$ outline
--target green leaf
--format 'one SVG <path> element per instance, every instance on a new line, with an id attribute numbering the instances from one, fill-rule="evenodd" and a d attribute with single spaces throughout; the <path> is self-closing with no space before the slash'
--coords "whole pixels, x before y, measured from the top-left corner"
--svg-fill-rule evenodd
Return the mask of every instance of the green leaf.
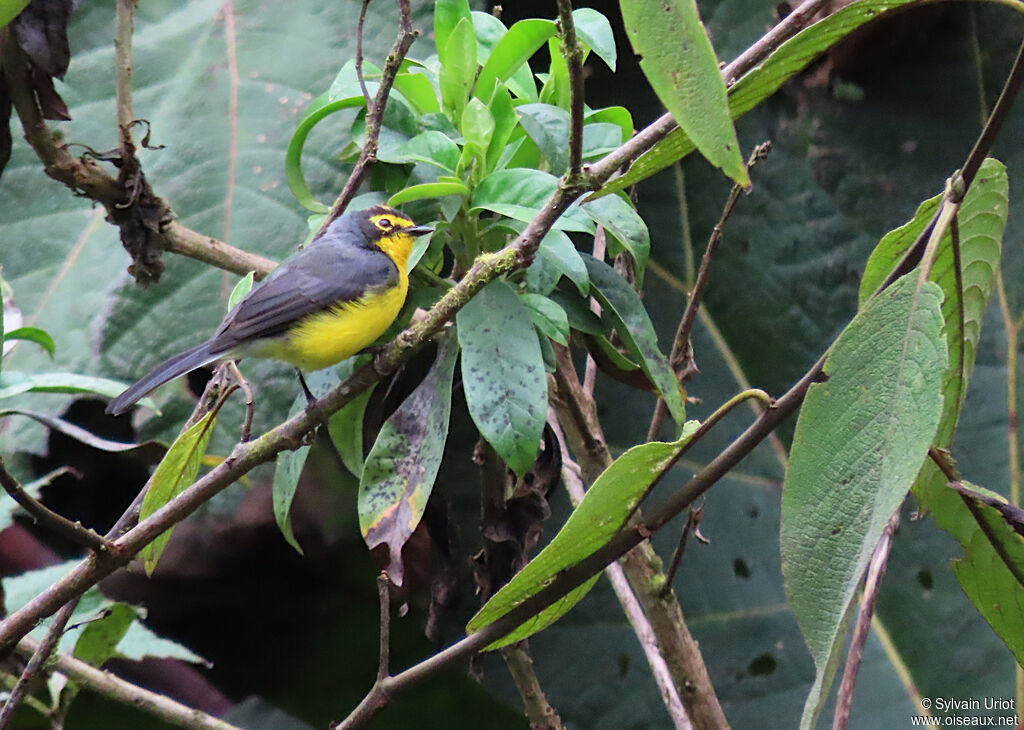
<path id="1" fill-rule="evenodd" d="M 458 146 L 446 135 L 440 131 L 430 130 L 422 133 L 412 138 L 398 149 L 397 156 L 407 161 L 414 162 L 422 162 L 436 166 L 454 175 L 460 154 Z"/>
<path id="2" fill-rule="evenodd" d="M 518 117 L 511 96 L 506 88 L 499 85 L 495 90 L 490 103 L 489 110 L 494 123 L 494 127 L 487 150 L 485 172 L 490 172 L 496 169 L 503 153 L 518 122 Z"/>
<path id="3" fill-rule="evenodd" d="M 439 78 L 439 82 L 443 107 L 457 120 L 461 117 L 477 72 L 476 41 L 472 21 L 468 16 L 458 22 L 448 38 L 445 54 L 445 61 L 442 66 Z"/>
<path id="4" fill-rule="evenodd" d="M 448 432 L 452 381 L 458 349 L 453 335 L 449 334 L 440 343 L 435 363 L 421 383 L 388 419 L 382 428 L 365 462 L 359 486 L 358 507 L 361 531 L 370 550 L 380 545 L 387 545 L 389 552 L 388 575 L 397 586 L 403 585 L 404 573 L 401 551 L 422 518 L 440 465 Z"/>
<path id="5" fill-rule="evenodd" d="M 672 443 L 652 442 L 633 447 L 616 459 L 597 479 L 561 529 L 546 547 L 490 599 L 467 624 L 467 633 L 473 633 L 497 620 L 550 583 L 559 573 L 586 558 L 607 543 L 622 527 L 650 486 L 671 467 L 688 444 L 699 423 L 691 420 L 685 424 L 681 438 Z M 487 648 L 491 650 L 519 641 L 549 626 L 566 613 L 586 595 L 599 576 L 595 576 Z"/>
<path id="6" fill-rule="evenodd" d="M 941 378 L 947 363 L 946 343 L 942 334 L 941 289 L 928 281 L 918 290 L 918 273 L 912 271 L 866 305 L 839 337 L 824 364 L 828 380 L 810 386 L 798 420 L 782 500 L 781 546 L 783 575 L 788 599 L 816 664 L 816 678 L 804 708 L 801 727 L 812 728 L 830 685 L 842 643 L 842 627 L 872 553 L 888 520 L 901 504 L 920 469 L 939 423 L 942 409 Z"/>
<path id="7" fill-rule="evenodd" d="M 471 200 L 472 208 L 489 210 L 522 222 L 530 222 L 555 192 L 558 185 L 558 178 L 544 171 L 519 168 L 495 171 L 483 179 L 473 192 Z M 555 229 L 581 232 L 593 234 L 595 229 L 592 220 L 576 206 L 572 206 L 552 225 Z"/>
<path id="8" fill-rule="evenodd" d="M 626 347 L 664 398 L 669 411 L 676 423 L 682 426 L 685 419 L 685 406 L 678 381 L 667 359 L 658 348 L 657 337 L 640 297 L 632 287 L 608 265 L 586 254 L 581 254 L 588 270 L 592 293 L 612 320 L 613 325 Z"/>
<path id="9" fill-rule="evenodd" d="M 210 412 L 190 428 L 175 439 L 148 482 L 148 487 L 140 510 L 139 521 L 145 520 L 172 499 L 195 480 L 207 448 L 216 420 L 216 412 Z M 141 551 L 147 575 L 151 576 L 174 527 L 168 529 L 156 538 Z"/>
<path id="10" fill-rule="evenodd" d="M 22 409 L 0 409 L 0 418 L 15 415 L 21 415 L 32 419 L 55 431 L 96 449 L 110 453 L 131 453 L 138 459 L 146 463 L 154 464 L 158 463 L 167 451 L 166 447 L 156 441 L 147 441 L 139 443 L 128 443 L 109 440 L 97 436 L 83 428 L 66 420 L 43 413 Z"/>
<path id="11" fill-rule="evenodd" d="M 520 293 L 520 298 L 526 308 L 527 312 L 537 329 L 545 336 L 563 345 L 568 345 L 569 325 L 566 313 L 559 304 L 545 296 L 531 293 Z"/>
<path id="12" fill-rule="evenodd" d="M 537 51 L 555 32 L 555 25 L 552 21 L 537 19 L 526 19 L 515 23 L 493 48 L 489 57 L 481 69 L 476 81 L 475 94 L 486 102 L 490 100 L 490 95 L 495 88 L 496 82 L 505 82 L 533 56 Z"/>
<path id="13" fill-rule="evenodd" d="M 435 182 L 410 186 L 393 195 L 388 201 L 388 205 L 395 207 L 411 201 L 456 195 L 468 197 L 470 193 L 469 189 L 460 182 Z"/>
<path id="14" fill-rule="evenodd" d="M 422 69 L 415 68 L 408 71 L 397 74 L 394 83 L 394 88 L 408 101 L 417 114 L 439 113 L 441 109 L 437 94 L 430 79 Z"/>
<path id="15" fill-rule="evenodd" d="M 447 48 L 451 34 L 460 21 L 471 19 L 471 11 L 467 0 L 438 0 L 434 4 L 434 38 L 438 56 L 443 67 L 447 61 Z"/>
<path id="16" fill-rule="evenodd" d="M 516 110 L 520 117 L 520 124 L 536 145 L 547 162 L 550 172 L 556 175 L 563 175 L 568 166 L 568 143 L 570 119 L 568 111 L 550 104 L 521 104 Z"/>
<path id="17" fill-rule="evenodd" d="M 596 122 L 587 122 L 584 127 L 583 134 L 582 155 L 583 159 L 587 160 L 602 156 L 612 151 L 622 144 L 623 138 L 621 129 L 617 124 Z"/>
<path id="18" fill-rule="evenodd" d="M 750 182 L 730 114 L 725 83 L 707 33 L 700 21 L 695 0 L 621 0 L 620 5 L 626 32 L 640 61 L 641 68 L 658 97 L 707 160 L 739 184 L 748 186 Z"/>
<path id="19" fill-rule="evenodd" d="M 969 540 L 963 543 L 964 558 L 953 561 L 953 569 L 959 583 L 976 608 L 1013 653 L 1019 664 L 1024 660 L 1024 555 L 1024 539 L 1009 526 L 996 505 L 1007 503 L 1002 496 L 963 481 L 964 486 L 981 495 L 967 497 L 985 527 L 974 530 Z"/>
<path id="20" fill-rule="evenodd" d="M 747 73 L 728 89 L 729 110 L 732 119 L 737 119 L 773 93 L 790 78 L 799 72 L 820 54 L 841 40 L 855 29 L 889 11 L 907 4 L 910 0 L 857 0 L 802 31 L 776 49 L 764 62 Z M 591 195 L 592 199 L 623 190 L 669 166 L 694 150 L 696 145 L 682 128 L 674 130 L 634 162 L 626 173 L 610 181 L 605 187 Z"/>
<path id="21" fill-rule="evenodd" d="M 226 310 L 230 312 L 253 288 L 255 272 L 251 271 L 236 283 L 229 297 Z"/>
<path id="22" fill-rule="evenodd" d="M 51 336 L 44 330 L 34 327 L 20 327 L 4 333 L 0 324 L 0 342 L 4 342 L 16 340 L 23 340 L 30 341 L 35 343 L 48 353 L 51 359 L 54 357 L 56 349 L 55 344 Z"/>
<path id="23" fill-rule="evenodd" d="M 960 322 L 960 299 L 949 232 L 944 236 L 930 277 L 945 293 L 942 310 L 950 362 L 943 376 L 943 414 L 933 444 L 941 449 L 951 446 L 973 369 L 984 317 L 1000 264 L 1001 248 L 1009 207 L 1009 187 L 1005 168 L 998 160 L 985 159 L 964 199 L 958 214 L 963 288 L 963 327 Z M 1013 633 L 1011 619 L 1020 594 L 1016 581 L 1005 566 L 1001 566 L 992 548 L 977 540 L 978 526 L 960 496 L 948 487 L 946 478 L 931 461 L 925 461 L 914 487 L 914 494 L 936 523 L 959 541 L 965 552 L 965 560 L 954 570 L 964 590 L 1007 645 L 1016 653 L 1021 646 L 1020 633 Z M 865 300 L 934 216 L 941 199 L 937 196 L 921 204 L 913 220 L 884 236 L 869 259 L 861 285 L 861 302 Z M 979 586 L 972 567 L 985 567 L 984 592 Z M 1003 609 L 993 610 L 993 596 Z"/>
<path id="24" fill-rule="evenodd" d="M 79 649 L 80 639 L 92 626 L 110 621 L 114 624 L 121 624 L 129 610 L 133 619 L 116 644 L 116 655 L 137 661 L 147 656 L 177 658 L 192 662 L 207 663 L 202 658 L 179 644 L 157 636 L 138 621 L 139 611 L 126 604 L 115 602 L 101 594 L 96 586 L 88 589 L 82 596 L 59 643 L 59 652 L 74 652 L 76 656 L 92 664 L 104 652 L 107 639 L 120 632 L 116 625 L 107 626 L 101 633 L 105 636 L 93 636 Z M 3 583 L 6 610 L 10 613 L 22 607 L 67 574 L 79 561 L 75 560 L 4 578 Z M 32 636 L 40 640 L 48 628 L 48 620 L 33 629 Z M 109 612 L 109 616 L 98 618 L 105 612 Z"/>
<path id="25" fill-rule="evenodd" d="M 582 296 L 589 295 L 589 276 L 584 262 L 568 235 L 561 231 L 552 229 L 542 238 L 534 261 L 527 270 L 527 283 L 534 292 L 548 294 L 561 276 L 565 276 L 574 283 Z"/>
<path id="26" fill-rule="evenodd" d="M 542 357 L 536 332 L 524 306 L 509 285 L 501 280 L 495 280 L 482 290 L 457 313 L 458 336 L 463 355 L 461 363 L 463 384 L 469 412 L 482 435 L 511 469 L 520 477 L 534 464 L 547 411 L 547 388 Z"/>
<path id="27" fill-rule="evenodd" d="M 126 604 L 120 603 L 106 608 L 107 614 L 102 618 L 89 622 L 85 627 L 75 644 L 73 652 L 74 657 L 94 667 L 99 667 L 116 654 L 117 647 L 136 618 L 136 611 Z"/>
<path id="28" fill-rule="evenodd" d="M 597 224 L 602 225 L 605 229 L 633 258 L 638 281 L 642 283 L 650 249 L 650 237 L 647 226 L 628 200 L 618 195 L 611 195 L 592 201 L 581 207 Z M 616 253 L 613 245 L 609 251 Z"/>
<path id="29" fill-rule="evenodd" d="M 300 555 L 304 553 L 293 533 L 289 512 L 310 448 L 308 444 L 292 450 L 281 452 L 277 457 L 272 486 L 272 503 L 275 520 L 286 542 L 294 548 Z M 309 374 L 306 380 L 311 393 L 319 399 L 328 393 L 339 381 L 334 368 L 326 368 Z M 300 413 L 309 406 L 304 392 L 295 398 L 288 416 L 290 418 Z"/>
<path id="30" fill-rule="evenodd" d="M 584 115 L 585 125 L 601 123 L 613 124 L 619 127 L 621 134 L 620 140 L 624 141 L 633 136 L 634 128 L 632 117 L 630 113 L 626 108 L 619 106 L 613 106 L 590 111 Z"/>
<path id="31" fill-rule="evenodd" d="M 297 200 L 303 207 L 315 213 L 328 213 L 331 207 L 317 201 L 311 191 L 302 170 L 301 157 L 306 140 L 311 130 L 326 117 L 342 109 L 364 106 L 365 102 L 362 94 L 332 101 L 326 92 L 309 103 L 291 138 L 285 155 L 285 175 L 290 189 Z"/>
<path id="32" fill-rule="evenodd" d="M 363 438 L 363 425 L 366 407 L 373 392 L 373 388 L 369 388 L 350 401 L 347 405 L 332 415 L 329 420 L 328 429 L 330 437 L 345 467 L 356 477 L 361 477 L 364 465 Z"/>
<path id="33" fill-rule="evenodd" d="M 489 13 L 478 11 L 473 11 L 472 15 L 478 42 L 478 61 L 485 65 L 493 50 L 501 39 L 507 34 L 508 30 L 500 20 Z M 524 63 L 509 76 L 505 82 L 496 84 L 496 89 L 503 89 L 510 90 L 519 98 L 533 101 L 537 101 L 537 90 L 533 74 L 528 64 Z"/>
<path id="34" fill-rule="evenodd" d="M 548 41 L 550 63 L 549 70 L 540 93 L 540 102 L 567 109 L 571 101 L 571 93 L 567 62 L 561 51 L 560 44 L 557 39 L 553 38 Z"/>
<path id="35" fill-rule="evenodd" d="M 611 70 L 615 72 L 617 56 L 614 36 L 611 26 L 607 18 L 599 12 L 591 8 L 580 8 L 573 11 L 573 19 L 577 35 L 590 49 L 608 65 Z"/>
<path id="36" fill-rule="evenodd" d="M 8 24 L 29 4 L 30 0 L 0 0 L 0 30 Z"/>
<path id="37" fill-rule="evenodd" d="M 73 394 L 85 394 L 98 395 L 112 398 L 117 396 L 128 387 L 127 383 L 106 378 L 71 373 L 55 372 L 28 374 L 15 371 L 0 372 L 0 399 L 27 392 Z M 156 410 L 152 400 L 148 398 L 139 401 L 139 403 Z"/>
<path id="38" fill-rule="evenodd" d="M 459 125 L 465 141 L 463 152 L 463 158 L 468 160 L 474 157 L 485 158 L 495 127 L 495 122 L 488 108 L 478 98 L 472 98 L 466 105 Z"/>

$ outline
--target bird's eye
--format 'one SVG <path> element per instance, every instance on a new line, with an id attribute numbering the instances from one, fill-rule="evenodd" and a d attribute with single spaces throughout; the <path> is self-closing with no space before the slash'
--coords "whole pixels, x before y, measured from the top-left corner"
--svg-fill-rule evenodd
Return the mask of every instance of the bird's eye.
<path id="1" fill-rule="evenodd" d="M 382 231 L 388 231 L 394 228 L 394 222 L 389 218 L 379 218 L 376 224 Z"/>

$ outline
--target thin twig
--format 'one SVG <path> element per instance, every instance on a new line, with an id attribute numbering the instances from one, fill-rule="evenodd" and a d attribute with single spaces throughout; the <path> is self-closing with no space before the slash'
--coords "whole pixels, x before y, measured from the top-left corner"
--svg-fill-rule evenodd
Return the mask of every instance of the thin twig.
<path id="1" fill-rule="evenodd" d="M 114 40 L 116 80 L 116 107 L 119 136 L 122 149 L 127 145 L 132 145 L 131 134 L 131 126 L 134 120 L 132 93 L 133 58 L 132 49 L 135 14 L 138 0 L 117 0 L 115 11 L 115 23 L 116 27 Z"/>
<path id="2" fill-rule="evenodd" d="M 860 601 L 857 621 L 852 635 L 842 678 L 839 687 L 833 721 L 833 730 L 845 730 L 848 723 L 857 675 L 861 664 L 867 639 L 869 634 L 881 580 L 884 575 L 893 535 L 899 522 L 899 507 L 887 523 L 873 552 L 869 564 Z"/>
<path id="3" fill-rule="evenodd" d="M 690 346 L 692 329 L 708 283 L 711 264 L 724 233 L 724 228 L 745 188 L 736 183 L 731 189 L 719 220 L 714 227 L 708 241 L 689 299 L 682 315 L 675 334 L 669 360 L 674 370 L 682 366 L 691 350 Z M 647 441 L 655 440 L 667 413 L 667 407 L 663 398 L 659 396 L 652 417 L 647 436 Z M 771 143 L 767 140 L 756 147 L 748 159 L 746 167 L 749 172 L 759 160 L 765 159 L 771 150 Z"/>
<path id="4" fill-rule="evenodd" d="M 0 457 L 0 485 L 15 502 L 29 513 L 36 522 L 51 530 L 63 538 L 96 552 L 108 552 L 114 549 L 113 544 L 92 530 L 85 527 L 79 522 L 74 522 L 54 512 L 33 497 L 25 490 L 17 479 L 7 471 L 2 459 Z"/>
<path id="5" fill-rule="evenodd" d="M 382 73 L 377 93 L 372 103 L 367 109 L 365 124 L 366 128 L 366 138 L 358 159 L 343 189 L 317 232 L 316 237 L 323 235 L 331 223 L 339 217 L 345 210 L 361 184 L 366 173 L 376 160 L 379 138 L 385 107 L 396 75 L 404 58 L 412 44 L 419 35 L 419 31 L 413 29 L 411 21 L 411 10 L 409 0 L 398 0 L 399 12 L 399 33 L 387 57 Z"/>
<path id="6" fill-rule="evenodd" d="M 381 572 L 377 577 L 377 583 L 380 612 L 379 659 L 377 681 L 381 681 L 389 676 L 390 650 L 390 581 L 386 572 Z"/>
<path id="7" fill-rule="evenodd" d="M 364 101 L 368 114 L 372 107 L 373 103 L 370 97 L 365 81 L 363 70 L 363 42 L 365 22 L 368 6 L 371 0 L 363 0 L 361 7 L 357 27 L 355 68 L 356 74 L 361 91 L 364 98 Z"/>
<path id="8" fill-rule="evenodd" d="M 703 507 L 691 507 L 688 511 L 687 520 L 681 533 L 679 542 L 673 554 L 669 569 L 666 573 L 666 580 L 663 592 L 671 591 L 675 577 L 684 555 L 689 536 L 693 534 L 699 538 L 699 526 L 703 518 Z"/>
<path id="9" fill-rule="evenodd" d="M 503 648 L 501 652 L 518 691 L 524 703 L 525 713 L 530 725 L 531 730 L 562 730 L 563 726 L 557 711 L 549 702 L 535 672 L 533 662 L 527 647 L 527 642 L 524 640 Z"/>
<path id="10" fill-rule="evenodd" d="M 616 594 L 624 613 L 640 643 L 660 694 L 676 730 L 689 730 L 692 726 L 677 692 L 673 679 L 665 660 L 659 650 L 658 642 L 653 629 L 629 584 L 622 567 L 618 562 L 611 562 L 604 571 Z M 568 492 L 574 507 L 580 503 L 586 494 L 580 474 L 580 467 L 573 460 L 556 415 L 551 411 L 547 422 L 554 432 L 561 452 L 562 464 L 562 480 Z"/>
<path id="11" fill-rule="evenodd" d="M 254 415 L 254 395 L 251 386 L 241 372 L 235 360 L 230 360 L 228 366 L 238 385 L 241 389 L 245 397 L 246 414 L 241 431 L 240 441 L 243 443 L 250 440 L 251 426 Z"/>
<path id="12" fill-rule="evenodd" d="M 52 659 L 52 668 L 87 689 L 122 704 L 139 709 L 174 726 L 195 730 L 241 730 L 235 726 L 198 710 L 188 707 L 163 695 L 139 687 L 116 676 L 63 653 L 55 653 Z M 17 654 L 28 656 L 38 651 L 40 643 L 32 638 L 23 638 L 16 647 Z"/>
<path id="13" fill-rule="evenodd" d="M 44 666 L 57 646 L 74 611 L 78 604 L 77 598 L 64 606 L 55 614 L 44 638 L 39 644 L 29 659 L 17 682 L 0 710 L 0 730 L 6 730 L 19 707 L 26 697 L 30 687 L 42 674 Z"/>
<path id="14" fill-rule="evenodd" d="M 572 0 L 557 0 L 560 35 L 560 50 L 567 64 L 570 93 L 570 124 L 568 144 L 568 162 L 567 183 L 574 184 L 580 181 L 582 176 L 582 160 L 584 117 L 584 98 L 583 51 L 577 39 L 572 12 Z"/>
<path id="15" fill-rule="evenodd" d="M 592 396 L 596 387 L 597 363 L 593 356 L 588 352 L 585 359 L 583 388 L 586 393 Z M 600 261 L 604 261 L 606 249 L 606 234 L 603 226 L 597 225 L 595 233 L 592 250 L 593 257 Z M 589 307 L 592 312 L 600 318 L 601 312 L 601 306 L 595 298 L 590 297 Z"/>

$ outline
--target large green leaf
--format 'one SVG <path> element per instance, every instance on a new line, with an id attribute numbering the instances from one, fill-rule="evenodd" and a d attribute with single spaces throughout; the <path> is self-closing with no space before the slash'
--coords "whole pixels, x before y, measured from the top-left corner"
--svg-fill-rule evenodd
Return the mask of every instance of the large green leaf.
<path id="1" fill-rule="evenodd" d="M 94 586 L 85 591 L 72 615 L 67 628 L 60 639 L 59 650 L 63 652 L 74 652 L 76 656 L 97 666 L 100 660 L 113 654 L 136 660 L 146 657 L 173 658 L 199 663 L 206 663 L 203 659 L 180 644 L 158 636 L 139 621 L 145 616 L 141 610 L 123 603 L 115 602 L 101 594 L 99 589 Z M 19 609 L 63 576 L 77 564 L 76 560 L 4 578 L 5 609 L 9 612 Z M 32 636 L 40 640 L 46 633 L 48 620 L 33 629 Z M 85 634 L 93 631 L 90 627 L 98 624 L 103 627 L 87 639 Z M 125 619 L 130 616 L 129 626 L 124 626 Z M 103 616 L 109 610 L 112 616 Z M 84 640 L 82 647 L 77 646 Z"/>
<path id="2" fill-rule="evenodd" d="M 656 334 L 641 300 L 634 289 L 607 264 L 587 255 L 583 255 L 592 285 L 591 291 L 611 318 L 616 331 L 664 399 L 674 420 L 681 426 L 685 419 L 685 405 L 677 378 L 667 360 L 658 347 Z"/>
<path id="3" fill-rule="evenodd" d="M 417 388 L 386 421 L 366 459 L 360 481 L 358 501 L 360 528 L 369 548 L 386 545 L 389 551 L 388 575 L 395 585 L 402 586 L 404 578 L 402 548 L 419 524 L 427 505 L 442 458 L 447 437 L 451 404 L 452 381 L 458 349 L 454 336 L 450 332 L 441 341 L 434 365 Z"/>
<path id="4" fill-rule="evenodd" d="M 467 0 L 438 0 L 434 4 L 434 16 L 433 20 L 434 38 L 437 49 L 438 57 L 443 65 L 448 57 L 446 52 L 449 39 L 454 29 L 461 20 L 471 18 L 471 12 Z"/>
<path id="5" fill-rule="evenodd" d="M 994 288 L 1008 212 L 1008 183 L 1005 167 L 998 160 L 988 159 L 983 164 L 963 202 L 958 216 L 961 254 L 963 297 L 963 325 L 960 318 L 960 301 L 950 235 L 944 237 L 930 278 L 943 289 L 944 300 L 942 309 L 950 358 L 943 379 L 944 412 L 933 444 L 941 448 L 951 447 L 974 365 L 985 310 Z M 946 478 L 931 461 L 925 461 L 914 487 L 914 494 L 939 526 L 954 536 L 964 549 L 965 558 L 955 565 L 955 574 L 964 590 L 1007 645 L 1019 656 L 1022 647 L 1016 625 L 1024 620 L 1015 609 L 1024 593 L 1011 573 L 986 540 L 978 538 L 980 528 L 958 494 L 948 488 Z M 869 260 L 861 286 L 862 301 L 872 291 L 933 216 L 940 198 L 934 198 L 921 205 L 912 221 L 883 238 Z M 992 609 L 994 604 L 1003 605 L 1001 610 Z"/>
<path id="6" fill-rule="evenodd" d="M 805 707 L 801 727 L 813 727 L 832 679 L 842 641 L 842 628 L 867 564 L 887 522 L 903 500 L 923 462 L 937 428 L 942 410 L 941 378 L 947 362 L 946 345 L 942 332 L 941 288 L 929 281 L 918 287 L 918 274 L 912 271 L 868 304 L 842 333 L 829 354 L 824 371 L 829 380 L 810 386 L 797 424 L 782 501 L 781 545 L 786 592 L 817 667 L 816 677 Z"/>
<path id="7" fill-rule="evenodd" d="M 151 477 L 139 514 L 140 522 L 146 519 L 172 499 L 195 480 L 204 457 L 216 422 L 216 412 L 211 411 L 177 438 L 172 444 Z M 147 574 L 151 575 L 170 537 L 173 528 L 169 528 L 147 545 L 141 552 Z"/>
<path id="8" fill-rule="evenodd" d="M 597 550 L 620 530 L 652 483 L 670 467 L 689 442 L 700 423 L 691 421 L 686 423 L 681 438 L 673 443 L 651 442 L 634 447 L 615 460 L 597 479 L 562 528 L 547 546 L 489 600 L 467 625 L 467 632 L 472 633 L 490 624 L 545 587 L 561 571 L 577 563 Z M 486 648 L 494 649 L 522 640 L 554 623 L 580 601 L 593 586 L 599 576 L 595 576 L 538 614 L 519 625 L 515 630 Z"/>
<path id="9" fill-rule="evenodd" d="M 476 80 L 474 95 L 488 102 L 497 82 L 504 82 L 526 63 L 531 56 L 555 33 L 555 25 L 552 21 L 537 19 L 526 19 L 513 24 L 493 48 L 487 61 L 482 67 Z"/>
<path id="10" fill-rule="evenodd" d="M 805 29 L 784 43 L 763 62 L 745 75 L 729 88 L 728 97 L 729 113 L 733 119 L 740 117 L 777 90 L 783 83 L 801 70 L 815 58 L 861 25 L 892 9 L 905 5 L 912 0 L 858 0 Z M 674 130 L 632 164 L 628 172 L 612 180 L 592 197 L 597 197 L 625 189 L 667 167 L 693 151 L 697 146 L 684 128 L 680 127 Z"/>
<path id="11" fill-rule="evenodd" d="M 276 522 L 286 542 L 302 555 L 303 551 L 294 534 L 290 518 L 290 510 L 310 448 L 308 444 L 294 449 L 281 452 L 277 457 L 271 491 L 273 511 Z M 327 394 L 339 381 L 339 372 L 347 373 L 352 370 L 346 363 L 334 368 L 327 368 L 311 373 L 306 379 L 307 385 L 314 396 L 320 398 Z M 301 392 L 295 399 L 289 413 L 289 418 L 299 414 L 308 407 L 307 397 Z"/>
<path id="12" fill-rule="evenodd" d="M 658 97 L 704 157 L 738 183 L 747 186 L 750 182 L 740 150 L 727 100 L 726 88 L 714 50 L 699 17 L 695 0 L 621 0 L 620 7 L 626 31 L 635 52 L 640 58 L 640 66 Z"/>
<path id="13" fill-rule="evenodd" d="M 597 223 L 603 226 L 612 237 L 611 253 L 617 253 L 620 249 L 615 244 L 629 252 L 635 264 L 635 271 L 638 281 L 642 283 L 650 249 L 650 237 L 647 226 L 630 202 L 622 196 L 612 195 L 591 202 L 581 208 L 586 213 Z"/>
<path id="14" fill-rule="evenodd" d="M 522 168 L 515 168 L 497 171 L 485 177 L 473 191 L 471 202 L 474 209 L 490 210 L 518 221 L 529 222 L 533 219 L 557 189 L 559 179 L 547 172 Z M 576 206 L 571 206 L 551 227 L 560 230 L 594 233 L 595 228 L 591 219 Z"/>
<path id="15" fill-rule="evenodd" d="M 510 286 L 502 280 L 496 280 L 483 289 L 460 310 L 457 316 L 458 337 L 462 352 L 462 379 L 469 411 L 481 434 L 511 469 L 520 477 L 532 466 L 536 457 L 546 416 L 547 390 L 544 367 L 537 335 L 526 309 Z"/>

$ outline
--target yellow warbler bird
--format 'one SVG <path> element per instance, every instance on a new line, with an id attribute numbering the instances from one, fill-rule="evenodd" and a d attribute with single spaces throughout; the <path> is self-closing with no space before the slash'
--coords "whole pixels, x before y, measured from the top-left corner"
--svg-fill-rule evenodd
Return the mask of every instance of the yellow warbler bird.
<path id="1" fill-rule="evenodd" d="M 340 362 L 368 346 L 388 328 L 403 306 L 408 290 L 407 262 L 416 237 L 432 232 L 432 228 L 419 226 L 403 214 L 385 205 L 347 213 L 332 223 L 324 234 L 280 265 L 230 311 L 208 340 L 169 359 L 122 393 L 107 406 L 106 413 L 121 414 L 160 385 L 194 369 L 220 359 L 259 357 L 284 361 L 302 370 L 316 370 Z"/>

